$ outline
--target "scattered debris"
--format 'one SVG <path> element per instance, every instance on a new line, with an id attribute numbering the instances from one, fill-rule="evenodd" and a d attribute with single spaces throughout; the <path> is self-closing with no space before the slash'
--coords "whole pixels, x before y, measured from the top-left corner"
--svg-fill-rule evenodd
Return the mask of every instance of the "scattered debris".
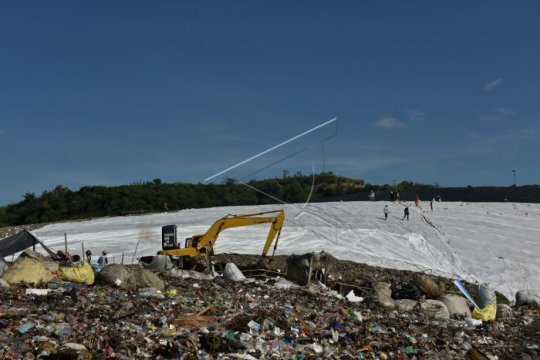
<path id="1" fill-rule="evenodd" d="M 136 358 L 233 359 L 287 358 L 296 359 L 322 358 L 339 359 L 463 359 L 468 357 L 476 359 L 539 358 L 538 338 L 540 309 L 530 306 L 516 307 L 495 321 L 481 321 L 465 316 L 462 297 L 445 293 L 436 300 L 391 299 L 391 281 L 413 284 L 413 275 L 395 270 L 383 269 L 346 273 L 339 263 L 334 260 L 335 278 L 343 277 L 342 282 L 325 284 L 313 278 L 308 286 L 300 286 L 280 277 L 260 276 L 237 282 L 225 281 L 220 275 L 212 279 L 207 276 L 178 276 L 175 271 L 155 274 L 136 266 L 106 266 L 93 286 L 56 279 L 32 288 L 23 283 L 13 284 L 8 290 L 0 292 L 0 357 L 9 359 L 30 358 L 132 359 Z M 122 288 L 123 282 L 132 285 Z"/>
<path id="2" fill-rule="evenodd" d="M 346 296 L 347 300 L 350 302 L 361 302 L 365 299 L 362 297 L 356 296 L 356 295 L 352 289 Z"/>

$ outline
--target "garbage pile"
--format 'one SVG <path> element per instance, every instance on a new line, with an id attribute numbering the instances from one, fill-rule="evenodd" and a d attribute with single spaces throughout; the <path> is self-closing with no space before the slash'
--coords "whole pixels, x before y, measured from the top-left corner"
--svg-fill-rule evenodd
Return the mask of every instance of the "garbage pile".
<path id="1" fill-rule="evenodd" d="M 96 276 L 94 285 L 62 280 L 56 276 L 36 284 L 1 282 L 0 289 L 0 357 L 7 359 L 262 359 L 318 359 L 535 359 L 539 357 L 540 312 L 538 306 L 527 304 L 513 307 L 497 304 L 497 318 L 493 321 L 483 321 L 472 318 L 471 305 L 457 289 L 446 289 L 431 278 L 418 275 L 415 281 L 400 281 L 399 271 L 391 270 L 396 281 L 386 282 L 358 273 L 355 281 L 346 282 L 316 266 L 318 277 L 308 281 L 309 285 L 300 285 L 280 276 L 244 277 L 234 264 L 228 265 L 228 278 L 175 269 L 157 274 L 138 267 L 113 264 L 104 267 Z M 337 274 L 340 268 L 334 263 L 333 271 Z"/>

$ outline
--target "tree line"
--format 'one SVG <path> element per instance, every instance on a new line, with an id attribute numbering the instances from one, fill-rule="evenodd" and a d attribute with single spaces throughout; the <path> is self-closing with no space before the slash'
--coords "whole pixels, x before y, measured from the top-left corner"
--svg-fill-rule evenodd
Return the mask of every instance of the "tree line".
<path id="1" fill-rule="evenodd" d="M 151 181 L 111 187 L 99 186 L 86 186 L 74 191 L 61 185 L 38 196 L 33 193 L 26 193 L 21 201 L 0 208 L 0 227 L 110 216 L 175 211 L 184 209 L 226 206 L 292 203 L 332 201 L 367 201 L 371 192 L 375 193 L 375 200 L 391 200 L 390 191 L 399 191 L 403 201 L 411 201 L 417 196 L 424 200 L 440 197 L 447 201 L 479 201 L 483 202 L 502 201 L 540 203 L 540 185 L 531 185 L 503 187 L 473 187 L 441 188 L 436 184 L 432 185 L 406 181 L 394 184 L 385 184 L 381 185 L 365 184 L 363 180 L 337 175 L 330 172 L 324 172 L 313 175 L 298 173 L 291 175 L 285 170 L 282 176 L 278 177 L 241 183 L 231 178 L 225 178 L 221 184 L 165 183 L 158 178 Z"/>
<path id="2" fill-rule="evenodd" d="M 74 191 L 61 185 L 51 190 L 45 191 L 39 196 L 34 193 L 26 193 L 21 201 L 0 208 L 0 226 L 10 226 L 37 223 L 53 222 L 98 217 L 180 210 L 190 208 L 198 208 L 224 206 L 269 204 L 282 202 L 291 203 L 304 202 L 310 197 L 310 201 L 321 201 L 326 198 L 365 191 L 364 181 L 336 175 L 330 172 L 326 172 L 313 175 L 306 175 L 299 173 L 290 176 L 285 170 L 283 176 L 261 180 L 252 180 L 246 183 L 240 183 L 231 178 L 227 178 L 220 184 L 164 183 L 159 178 L 152 181 L 112 187 L 98 186 L 86 186 Z"/>

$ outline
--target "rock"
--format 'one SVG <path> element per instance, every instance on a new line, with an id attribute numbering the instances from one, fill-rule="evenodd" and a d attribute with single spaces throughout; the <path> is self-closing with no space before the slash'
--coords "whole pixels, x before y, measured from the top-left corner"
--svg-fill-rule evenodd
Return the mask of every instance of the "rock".
<path id="1" fill-rule="evenodd" d="M 240 269 L 233 263 L 227 263 L 225 266 L 224 274 L 223 275 L 226 280 L 235 281 L 242 281 L 246 279 L 246 278 Z"/>
<path id="2" fill-rule="evenodd" d="M 0 287 L 10 287 L 10 284 L 5 280 L 4 279 L 0 279 Z"/>
<path id="3" fill-rule="evenodd" d="M 390 309 L 395 309 L 396 305 L 395 301 L 391 297 L 392 292 L 390 283 L 381 283 L 383 282 L 374 284 L 375 298 L 378 303 L 384 307 Z"/>
<path id="4" fill-rule="evenodd" d="M 402 312 L 407 312 L 411 311 L 415 308 L 418 303 L 418 301 L 410 299 L 402 299 L 398 300 L 395 300 L 395 304 L 396 304 L 399 311 Z"/>
<path id="5" fill-rule="evenodd" d="M 155 274 L 152 271 L 144 269 L 140 270 L 136 269 L 133 273 L 137 281 L 137 288 L 152 288 L 161 291 L 165 290 L 165 285 L 163 281 Z"/>
<path id="6" fill-rule="evenodd" d="M 428 316 L 435 319 L 449 319 L 450 315 L 448 310 L 446 306 L 443 302 L 436 300 L 426 300 L 425 302 L 421 302 L 420 305 L 421 308 L 426 314 Z"/>
<path id="7" fill-rule="evenodd" d="M 119 264 L 109 264 L 104 267 L 99 274 L 102 279 L 109 284 L 113 284 L 125 290 L 133 292 L 141 288 L 152 288 L 160 291 L 164 290 L 165 286 L 164 282 L 155 274 L 152 271 L 144 269 L 130 269 L 123 265 Z"/>
<path id="8" fill-rule="evenodd" d="M 529 305 L 537 307 L 540 307 L 540 291 L 530 290 L 521 290 L 516 293 L 516 305 Z"/>
<path id="9" fill-rule="evenodd" d="M 440 297 L 438 300 L 444 303 L 446 306 L 451 317 L 456 315 L 468 317 L 472 316 L 469 308 L 467 304 L 467 300 L 464 297 L 456 295 L 447 294 Z"/>
<path id="10" fill-rule="evenodd" d="M 131 273 L 124 265 L 118 264 L 109 264 L 104 267 L 99 274 L 102 279 L 106 282 L 110 284 L 115 285 L 125 290 L 130 291 L 135 291 L 137 288 L 137 281 Z"/>
<path id="11" fill-rule="evenodd" d="M 443 295 L 443 290 L 436 282 L 426 275 L 418 275 L 414 281 L 415 283 L 425 295 L 427 299 L 436 299 Z"/>
<path id="12" fill-rule="evenodd" d="M 497 310 L 496 319 L 504 319 L 510 317 L 512 314 L 512 309 L 509 305 L 503 304 L 498 304 L 497 306 Z"/>

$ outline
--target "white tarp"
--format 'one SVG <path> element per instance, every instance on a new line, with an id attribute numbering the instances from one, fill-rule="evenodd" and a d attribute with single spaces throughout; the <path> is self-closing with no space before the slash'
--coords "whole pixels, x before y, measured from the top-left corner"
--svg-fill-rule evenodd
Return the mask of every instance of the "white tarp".
<path id="1" fill-rule="evenodd" d="M 342 202 L 301 205 L 271 205 L 196 209 L 147 215 L 117 217 L 53 224 L 32 232 L 47 245 L 61 250 L 64 245 L 64 233 L 67 233 L 69 252 L 80 253 L 81 243 L 95 253 L 105 250 L 109 253 L 109 260 L 119 263 L 124 253 L 124 263 L 131 261 L 137 248 L 136 257 L 156 254 L 161 247 L 161 226 L 177 224 L 179 239 L 206 232 L 213 222 L 224 215 L 273 210 L 283 208 L 287 216 L 276 254 L 300 254 L 325 251 L 341 259 L 356 261 L 378 266 L 410 270 L 423 270 L 450 277 L 459 276 L 469 281 L 486 282 L 512 300 L 519 289 L 540 289 L 540 204 L 436 202 L 432 212 L 428 204 L 420 203 L 420 208 L 410 204 L 410 221 L 402 221 L 403 207 L 400 203 L 382 201 L 378 202 Z M 226 230 L 220 236 L 215 247 L 217 253 L 230 252 L 248 254 L 261 254 L 268 231 L 268 224 Z M 391 215 L 384 221 L 383 206 L 388 205 Z"/>

